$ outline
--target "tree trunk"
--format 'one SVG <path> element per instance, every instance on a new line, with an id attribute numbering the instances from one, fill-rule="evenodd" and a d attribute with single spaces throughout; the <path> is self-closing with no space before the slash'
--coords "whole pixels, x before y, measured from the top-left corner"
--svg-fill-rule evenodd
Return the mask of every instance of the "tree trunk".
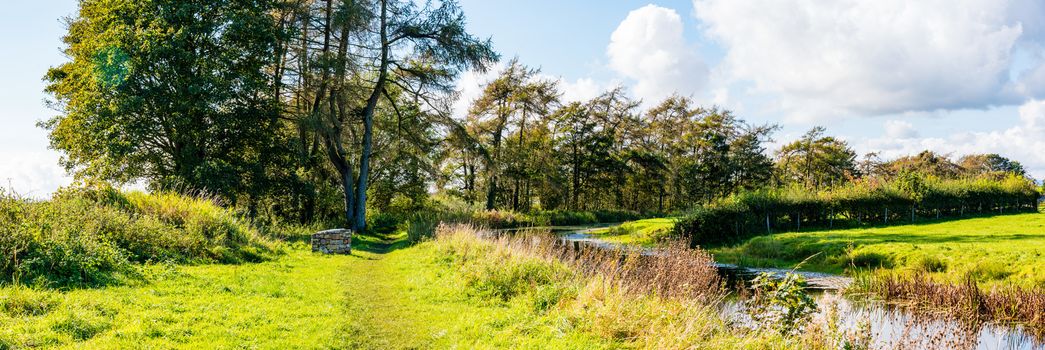
<path id="1" fill-rule="evenodd" d="M 378 79 L 367 103 L 364 113 L 364 128 L 362 150 L 360 158 L 359 171 L 356 199 L 355 231 L 360 232 L 366 232 L 366 204 L 370 159 L 372 155 L 373 119 L 378 102 L 387 81 L 389 63 L 389 45 L 387 29 L 387 0 L 381 0 L 381 6 L 380 23 L 381 55 Z"/>

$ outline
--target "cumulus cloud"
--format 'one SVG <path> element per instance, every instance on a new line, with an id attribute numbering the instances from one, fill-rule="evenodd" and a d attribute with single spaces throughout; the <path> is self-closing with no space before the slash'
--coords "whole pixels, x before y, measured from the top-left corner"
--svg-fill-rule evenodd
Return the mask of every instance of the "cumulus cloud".
<path id="1" fill-rule="evenodd" d="M 683 35 L 684 27 L 681 17 L 675 10 L 654 5 L 648 5 L 629 13 L 612 34 L 610 43 L 606 49 L 610 68 L 625 77 L 634 81 L 633 93 L 648 102 L 658 100 L 677 92 L 686 95 L 698 92 L 704 87 L 708 79 L 708 68 L 696 53 L 696 48 L 687 43 Z"/>
<path id="2" fill-rule="evenodd" d="M 779 95 L 783 109 L 801 109 L 808 113 L 828 114 L 886 114 L 909 111 L 924 111 L 987 107 L 993 105 L 1018 103 L 1023 100 L 1009 76 L 1015 50 L 1040 48 L 1045 14 L 1035 0 L 931 0 L 923 1 L 889 0 L 868 1 L 862 0 L 821 1 L 803 0 L 766 1 L 752 0 L 693 0 L 696 16 L 701 22 L 706 35 L 722 44 L 727 53 L 721 68 L 733 79 L 753 82 L 756 90 Z"/>
<path id="3" fill-rule="evenodd" d="M 1045 100 L 1035 100 L 1024 103 L 1018 110 L 1020 122 L 1007 128 L 977 132 L 967 132 L 955 134 L 948 137 L 921 137 L 895 138 L 889 130 L 884 137 L 866 139 L 858 148 L 867 151 L 881 151 L 883 158 L 894 158 L 900 156 L 913 154 L 926 149 L 943 154 L 948 154 L 955 158 L 968 154 L 995 153 L 1022 162 L 1032 175 L 1040 178 L 1045 176 L 1045 152 L 1040 151 L 1045 149 Z"/>
<path id="4" fill-rule="evenodd" d="M 887 120 L 884 125 L 887 137 L 897 139 L 907 139 L 919 137 L 919 134 L 913 125 L 909 122 L 896 120 Z"/>

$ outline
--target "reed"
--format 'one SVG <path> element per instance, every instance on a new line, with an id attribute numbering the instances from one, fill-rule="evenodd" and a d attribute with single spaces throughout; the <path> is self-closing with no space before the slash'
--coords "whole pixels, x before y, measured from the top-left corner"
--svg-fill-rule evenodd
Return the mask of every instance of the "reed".
<path id="1" fill-rule="evenodd" d="M 1045 335 L 1045 290 L 1009 287 L 994 287 L 987 289 L 980 287 L 972 275 L 966 275 L 962 283 L 952 284 L 936 282 L 924 273 L 919 272 L 912 275 L 882 275 L 871 278 L 869 282 L 861 284 L 858 288 L 889 303 L 926 313 L 946 315 L 974 324 L 986 322 L 1021 324 L 1038 336 Z"/>

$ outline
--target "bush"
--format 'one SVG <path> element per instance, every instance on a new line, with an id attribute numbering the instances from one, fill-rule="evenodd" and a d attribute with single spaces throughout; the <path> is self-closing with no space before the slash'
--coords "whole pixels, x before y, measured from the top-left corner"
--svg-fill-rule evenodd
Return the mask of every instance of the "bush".
<path id="1" fill-rule="evenodd" d="M 60 190 L 51 201 L 31 201 L 0 193 L 0 277 L 13 281 L 39 281 L 48 285 L 85 285 L 111 282 L 116 278 L 133 274 L 131 263 L 166 261 L 185 263 L 221 262 L 234 263 L 260 261 L 277 252 L 274 245 L 260 238 L 255 229 L 229 211 L 221 208 L 209 200 L 162 193 L 158 194 L 126 193 L 105 187 L 101 188 L 75 188 Z"/>
<path id="2" fill-rule="evenodd" d="M 413 243 L 417 243 L 434 237 L 435 231 L 440 222 L 440 217 L 438 214 L 426 212 L 417 212 L 406 222 L 408 240 Z"/>
<path id="3" fill-rule="evenodd" d="M 917 270 L 924 272 L 943 272 L 947 270 L 947 264 L 943 261 L 937 257 L 931 256 L 922 256 L 915 261 L 914 266 Z"/>
<path id="4" fill-rule="evenodd" d="M 367 229 L 371 232 L 386 235 L 394 232 L 398 230 L 401 220 L 392 214 L 384 213 L 377 213 L 368 217 Z"/>
<path id="5" fill-rule="evenodd" d="M 561 226 L 584 225 L 598 223 L 599 220 L 594 213 L 590 212 L 563 211 L 558 210 L 553 211 L 546 211 L 535 214 L 535 216 L 542 218 L 541 221 L 545 221 L 554 226 Z"/>
<path id="6" fill-rule="evenodd" d="M 871 252 L 857 252 L 850 254 L 849 259 L 852 265 L 859 268 L 872 268 L 891 267 L 892 263 L 891 259 L 883 254 Z"/>
<path id="7" fill-rule="evenodd" d="M 1002 179 L 985 178 L 954 180 L 939 180 L 923 178 L 915 174 L 908 173 L 893 182 L 885 183 L 871 180 L 859 181 L 818 193 L 800 188 L 778 188 L 739 193 L 693 209 L 681 219 L 675 229 L 677 235 L 689 238 L 692 245 L 714 245 L 736 243 L 757 235 L 796 230 L 811 226 L 828 227 L 848 225 L 909 223 L 919 217 L 934 218 L 948 216 L 959 216 L 978 213 L 995 213 L 1037 211 L 1038 190 L 1031 180 L 1013 175 Z"/>

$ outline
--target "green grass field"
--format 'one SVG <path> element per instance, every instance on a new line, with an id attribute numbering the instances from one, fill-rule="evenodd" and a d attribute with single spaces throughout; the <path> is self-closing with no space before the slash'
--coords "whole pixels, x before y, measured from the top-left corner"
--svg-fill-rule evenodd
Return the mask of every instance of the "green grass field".
<path id="1" fill-rule="evenodd" d="M 800 232 L 757 237 L 737 246 L 711 250 L 719 261 L 750 266 L 777 267 L 791 267 L 808 258 L 802 269 L 838 273 L 869 268 L 898 272 L 923 271 L 935 278 L 947 281 L 959 281 L 969 274 L 985 285 L 1013 285 L 1021 287 L 1045 287 L 1045 236 L 1045 214 L 1028 213 L 886 227 Z"/>
<path id="2" fill-rule="evenodd" d="M 0 349 L 28 347 L 110 349 L 135 348 L 247 348 L 251 349 L 348 348 L 378 349 L 397 348 L 469 348 L 512 347 L 599 348 L 614 347 L 611 342 L 556 324 L 555 320 L 534 314 L 529 304 L 521 302 L 491 302 L 471 294 L 463 284 L 460 274 L 439 260 L 439 253 L 429 245 L 406 249 L 402 240 L 386 243 L 372 237 L 361 237 L 352 256 L 324 256 L 310 253 L 302 243 L 288 250 L 288 254 L 275 261 L 255 264 L 182 266 L 162 265 L 143 267 L 144 279 L 136 284 L 64 291 L 11 286 L 0 288 Z"/>
<path id="3" fill-rule="evenodd" d="M 637 245 L 648 247 L 655 246 L 660 242 L 668 238 L 676 222 L 676 218 L 654 218 L 628 222 L 616 227 L 604 228 L 591 231 L 592 235 L 604 240 L 615 243 Z"/>

